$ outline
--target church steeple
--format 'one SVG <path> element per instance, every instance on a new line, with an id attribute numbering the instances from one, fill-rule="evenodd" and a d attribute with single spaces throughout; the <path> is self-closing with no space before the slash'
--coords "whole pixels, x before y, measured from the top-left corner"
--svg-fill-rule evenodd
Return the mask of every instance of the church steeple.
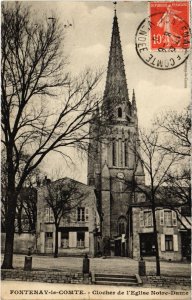
<path id="1" fill-rule="evenodd" d="M 137 110 L 136 103 L 135 92 L 133 88 L 132 102 L 132 110 L 138 111 Z"/>
<path id="2" fill-rule="evenodd" d="M 128 90 L 126 81 L 126 77 L 123 58 L 121 43 L 118 23 L 118 19 L 116 13 L 116 8 L 115 10 L 113 22 L 112 34 L 111 41 L 109 58 L 108 65 L 106 82 L 103 102 L 104 112 L 109 116 L 113 114 L 114 108 L 120 104 L 124 103 L 124 109 L 126 114 L 129 114 L 129 106 L 130 106 L 128 94 Z"/>

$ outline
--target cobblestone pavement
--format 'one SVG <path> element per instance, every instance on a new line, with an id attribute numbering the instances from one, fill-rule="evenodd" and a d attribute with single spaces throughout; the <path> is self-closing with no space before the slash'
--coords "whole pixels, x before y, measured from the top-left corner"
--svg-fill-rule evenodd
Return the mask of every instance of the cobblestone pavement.
<path id="1" fill-rule="evenodd" d="M 99 273 L 106 273 L 117 274 L 119 273 L 132 275 L 138 273 L 138 261 L 128 258 L 122 258 L 107 258 L 106 259 L 100 258 L 90 258 L 90 270 Z M 33 255 L 32 268 L 40 270 L 47 269 L 69 271 L 76 271 L 81 272 L 82 268 L 83 258 L 79 257 L 62 257 L 54 258 L 51 256 L 43 256 Z M 169 262 L 161 261 L 161 274 L 168 276 L 190 276 L 191 272 L 191 268 L 190 263 L 173 262 Z M 25 256 L 16 254 L 14 256 L 13 264 L 14 268 L 23 268 Z M 155 274 L 155 261 L 146 261 L 146 265 L 147 275 Z M 3 254 L 2 257 L 3 260 Z"/>

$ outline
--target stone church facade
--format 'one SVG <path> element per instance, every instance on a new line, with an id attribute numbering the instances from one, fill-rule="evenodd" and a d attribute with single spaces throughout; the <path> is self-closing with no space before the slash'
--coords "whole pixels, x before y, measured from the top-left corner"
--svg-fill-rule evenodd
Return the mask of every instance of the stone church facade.
<path id="1" fill-rule="evenodd" d="M 132 201 L 144 197 L 140 194 L 133 194 L 131 184 L 133 175 L 139 184 L 145 185 L 145 177 L 143 168 L 140 163 L 136 164 L 133 144 L 139 149 L 138 134 L 138 123 L 136 101 L 136 97 L 133 90 L 131 101 L 128 91 L 120 38 L 117 16 L 115 13 L 113 24 L 111 43 L 106 82 L 103 101 L 101 109 L 97 109 L 90 127 L 90 139 L 88 165 L 88 185 L 95 186 L 99 199 L 101 218 L 101 225 L 102 237 L 109 240 L 110 246 L 109 254 L 128 256 L 128 245 L 126 232 L 128 224 L 127 215 L 128 208 Z"/>
<path id="2" fill-rule="evenodd" d="M 101 236 L 103 241 L 103 251 L 104 255 L 119 256 L 128 256 L 132 258 L 138 259 L 142 256 L 155 256 L 155 248 L 151 208 L 151 204 L 147 202 L 144 193 L 138 192 L 145 189 L 145 176 L 143 167 L 140 161 L 136 160 L 136 154 L 140 152 L 136 98 L 134 90 L 129 96 L 127 85 L 117 16 L 116 11 L 114 16 L 106 82 L 102 106 L 97 108 L 90 126 L 90 138 L 88 162 L 88 185 L 93 186 L 96 191 L 100 217 Z M 183 238 L 190 235 L 190 230 L 183 229 L 181 224 L 177 220 L 173 211 L 158 207 L 156 212 L 159 250 L 160 259 L 179 260 L 185 256 L 190 241 Z M 136 190 L 133 186 L 134 181 L 142 188 Z"/>

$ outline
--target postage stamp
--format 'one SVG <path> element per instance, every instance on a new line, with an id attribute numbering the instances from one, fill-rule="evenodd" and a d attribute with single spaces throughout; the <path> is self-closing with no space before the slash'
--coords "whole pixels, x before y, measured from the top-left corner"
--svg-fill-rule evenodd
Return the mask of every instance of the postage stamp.
<path id="1" fill-rule="evenodd" d="M 190 41 L 189 18 L 189 1 L 181 2 L 177 2 L 150 2 L 150 22 L 155 25 L 151 27 L 150 34 L 150 44 L 152 51 L 161 48 L 168 49 L 172 48 L 179 49 L 183 49 L 190 48 Z"/>
<path id="2" fill-rule="evenodd" d="M 189 23 L 189 1 L 180 2 L 176 1 L 164 2 L 155 2 L 149 2 L 149 9 L 150 15 L 141 22 L 137 29 L 135 37 L 135 45 L 137 54 L 143 61 L 145 63 L 151 67 L 161 70 L 168 70 L 176 68 L 185 62 L 189 55 L 190 51 L 190 35 L 191 35 Z"/>

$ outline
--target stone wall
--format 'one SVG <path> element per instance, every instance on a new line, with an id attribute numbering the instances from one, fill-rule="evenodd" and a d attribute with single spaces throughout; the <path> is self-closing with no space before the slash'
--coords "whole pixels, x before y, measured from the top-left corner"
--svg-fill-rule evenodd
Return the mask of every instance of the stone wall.
<path id="1" fill-rule="evenodd" d="M 2 270 L 1 273 L 1 280 L 26 281 L 44 282 L 55 283 L 83 283 L 83 274 L 81 273 L 67 273 L 59 271 L 25 271 L 21 269 L 17 270 L 13 270 Z"/>
<path id="2" fill-rule="evenodd" d="M 179 286 L 189 286 L 191 285 L 191 281 L 190 277 L 176 277 L 158 276 L 143 276 L 141 278 L 143 282 L 144 286 L 147 285 L 151 286 L 152 287 L 169 287 L 178 285 Z"/>

